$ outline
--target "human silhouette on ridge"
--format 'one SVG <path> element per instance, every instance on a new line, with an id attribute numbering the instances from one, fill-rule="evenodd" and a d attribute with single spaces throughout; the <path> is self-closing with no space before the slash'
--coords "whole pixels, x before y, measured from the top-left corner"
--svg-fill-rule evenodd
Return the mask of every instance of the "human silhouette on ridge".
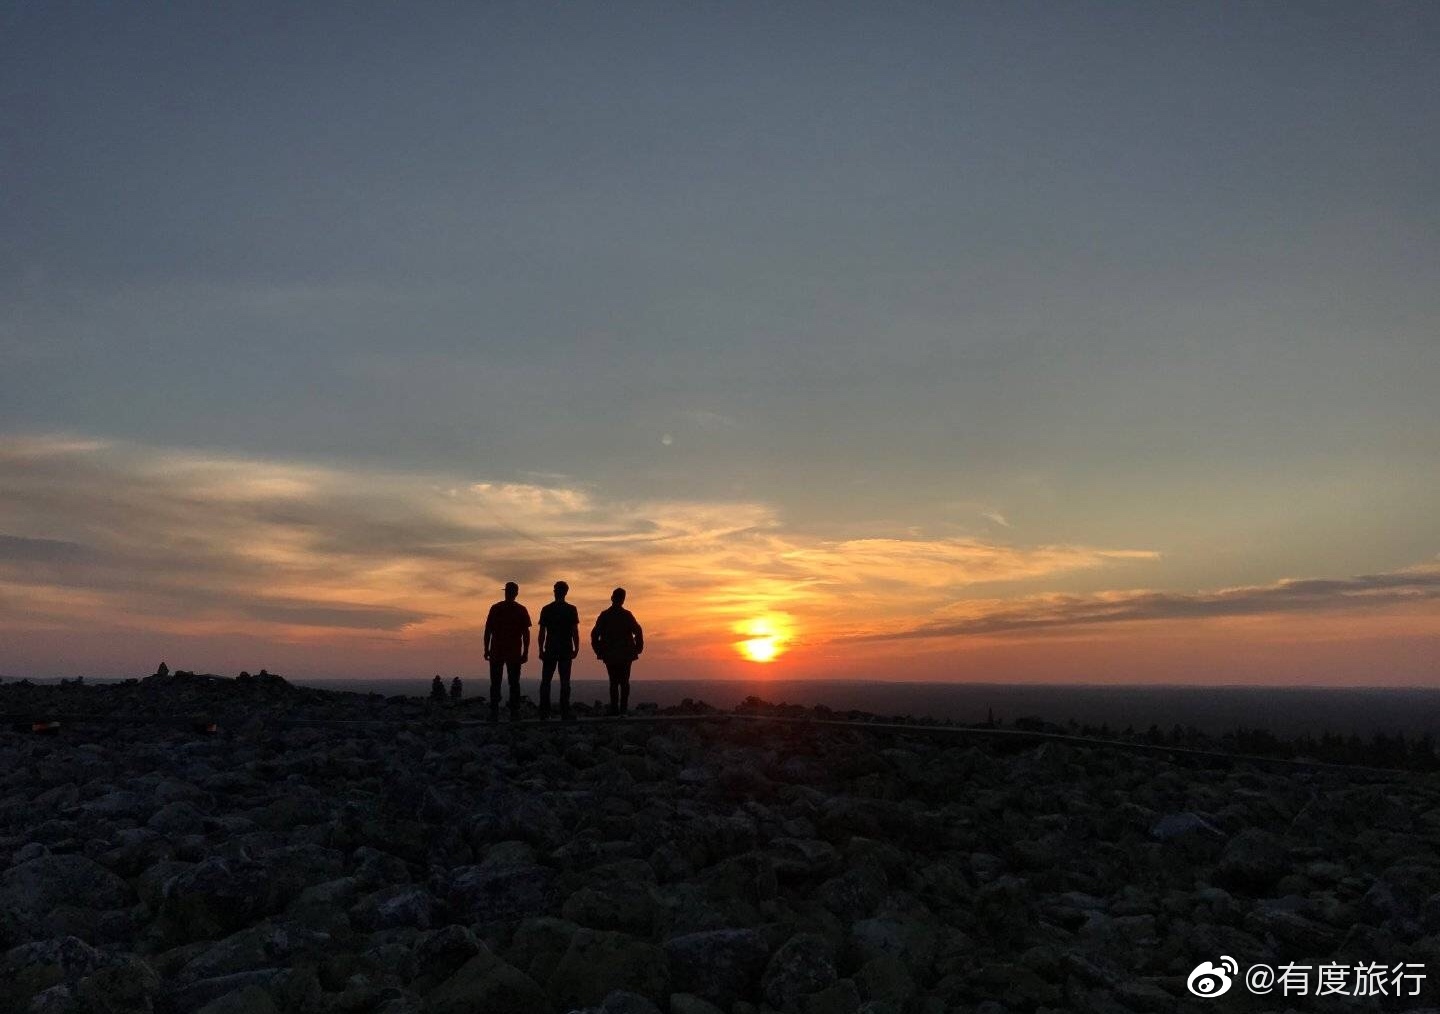
<path id="1" fill-rule="evenodd" d="M 607 715 L 624 715 L 628 713 L 631 666 L 644 650 L 643 631 L 631 612 L 623 607 L 627 592 L 622 588 L 615 588 L 611 597 L 612 605 L 598 615 L 590 635 L 591 645 L 597 657 L 604 662 L 609 676 L 610 703 Z"/>
<path id="2" fill-rule="evenodd" d="M 569 588 L 568 583 L 562 580 L 554 584 L 555 600 L 541 608 L 538 624 L 538 649 L 542 664 L 539 711 L 541 720 L 547 720 L 550 714 L 551 682 L 557 670 L 560 678 L 559 709 L 562 722 L 574 720 L 570 711 L 572 662 L 578 655 L 580 642 L 578 609 L 566 600 Z"/>
<path id="3" fill-rule="evenodd" d="M 519 585 L 512 581 L 504 586 L 504 599 L 492 605 L 487 616 L 484 632 L 484 658 L 490 662 L 490 681 L 489 714 L 490 721 L 498 721 L 501 692 L 502 672 L 508 674 L 510 719 L 515 722 L 519 718 L 521 666 L 528 660 L 531 620 L 527 609 L 517 601 Z"/>

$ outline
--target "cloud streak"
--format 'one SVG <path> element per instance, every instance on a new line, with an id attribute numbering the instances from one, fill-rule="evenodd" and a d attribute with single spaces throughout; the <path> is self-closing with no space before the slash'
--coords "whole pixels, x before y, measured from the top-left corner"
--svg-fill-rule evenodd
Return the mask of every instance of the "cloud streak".
<path id="1" fill-rule="evenodd" d="M 1294 579 L 1263 585 L 1189 594 L 1149 591 L 1123 591 L 1084 596 L 1036 596 L 1005 602 L 972 603 L 962 606 L 970 615 L 941 619 L 895 632 L 856 635 L 855 640 L 906 640 L 1021 633 L 1051 629 L 1153 621 L 1196 620 L 1319 613 L 1338 611 L 1377 611 L 1388 607 L 1440 600 L 1440 565 L 1429 564 L 1392 572 L 1337 579 Z"/>
<path id="2" fill-rule="evenodd" d="M 95 625 L 200 636 L 245 634 L 282 642 L 333 642 L 340 653 L 359 634 L 402 645 L 473 636 L 504 580 L 518 580 L 532 603 L 547 597 L 549 582 L 564 577 L 587 616 L 604 603 L 612 586 L 624 583 L 644 610 L 658 655 L 729 657 L 738 631 L 762 616 L 792 631 L 795 646 L 813 645 L 938 611 L 972 585 L 1041 578 L 1156 556 L 1153 552 L 1063 545 L 1015 546 L 970 539 L 899 537 L 824 540 L 788 529 L 768 504 L 674 499 L 631 502 L 602 499 L 589 487 L 556 479 L 532 482 L 346 468 L 67 439 L 0 438 L 0 594 L 8 606 L 0 628 L 62 630 Z"/>

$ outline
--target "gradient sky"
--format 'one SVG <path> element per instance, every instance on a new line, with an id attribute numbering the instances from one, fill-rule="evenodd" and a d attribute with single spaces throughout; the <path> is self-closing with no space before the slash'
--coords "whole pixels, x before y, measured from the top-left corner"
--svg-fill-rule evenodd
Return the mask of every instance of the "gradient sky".
<path id="1" fill-rule="evenodd" d="M 535 612 L 564 576 L 587 626 L 615 583 L 626 585 L 651 647 L 636 677 L 752 674 L 892 678 L 1440 685 L 1440 7 L 1429 4 L 781 4 L 11 5 L 0 12 L 0 674 L 136 674 L 154 666 L 326 676 L 478 671 L 479 624 L 508 578 Z M 742 660 L 735 643 L 769 636 L 780 657 L 767 667 Z"/>

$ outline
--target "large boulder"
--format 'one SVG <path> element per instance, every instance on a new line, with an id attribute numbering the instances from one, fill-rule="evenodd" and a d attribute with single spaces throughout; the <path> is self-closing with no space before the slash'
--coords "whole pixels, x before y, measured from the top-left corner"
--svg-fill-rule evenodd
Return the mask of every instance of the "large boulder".
<path id="1" fill-rule="evenodd" d="M 581 928 L 574 933 L 564 954 L 549 977 L 547 988 L 553 1002 L 567 1009 L 598 1004 L 613 991 L 618 989 L 638 994 L 658 1003 L 668 996 L 670 979 L 666 952 L 649 943 L 617 932 L 592 930 Z"/>
<path id="2" fill-rule="evenodd" d="M 134 893 L 126 882 L 92 860 L 79 854 L 41 856 L 13 867 L 0 876 L 0 944 L 16 944 L 44 933 L 44 927 L 51 924 L 73 927 L 84 924 L 86 920 L 64 918 L 61 909 L 108 910 L 127 907 L 134 902 Z"/>
<path id="3" fill-rule="evenodd" d="M 769 954 L 769 943 L 759 931 L 747 928 L 735 928 L 692 933 L 670 939 L 665 945 L 676 990 L 695 995 L 727 1010 L 738 1000 L 747 999 L 755 994 Z"/>
<path id="4" fill-rule="evenodd" d="M 371 931 L 401 927 L 430 928 L 436 916 L 437 904 L 433 896 L 421 886 L 404 884 L 382 889 L 365 896 L 349 910 L 351 923 L 360 930 Z"/>
<path id="5" fill-rule="evenodd" d="M 569 948 L 571 940 L 580 928 L 568 920 L 550 917 L 537 917 L 524 920 L 517 927 L 505 956 L 507 960 L 539 982 L 546 982 Z"/>
<path id="6" fill-rule="evenodd" d="M 468 961 L 480 953 L 485 948 L 469 927 L 458 925 L 449 925 L 424 935 L 414 946 L 416 977 L 411 987 L 422 992 L 428 991 L 447 979 Z"/>
<path id="7" fill-rule="evenodd" d="M 17 946 L 0 955 L 0 1010 L 23 1010 L 30 998 L 52 987 L 63 984 L 71 986 L 104 964 L 102 954 L 78 938 L 68 936 L 59 938 L 31 942 Z"/>
<path id="8" fill-rule="evenodd" d="M 451 871 L 444 884 L 445 897 L 453 912 L 475 922 L 515 919 L 548 914 L 554 904 L 556 872 L 548 867 L 531 863 L 512 865 L 496 865 L 484 864 L 460 867 Z"/>
<path id="9" fill-rule="evenodd" d="M 764 971 L 762 981 L 762 993 L 766 1003 L 782 1011 L 797 1010 L 803 997 L 832 985 L 838 978 L 832 945 L 823 937 L 813 933 L 801 933 L 790 938 L 771 957 Z"/>
<path id="10" fill-rule="evenodd" d="M 265 865 L 256 862 L 216 856 L 187 868 L 165 880 L 161 888 L 158 914 L 164 936 L 175 943 L 215 938 L 234 932 L 278 910 L 289 897 L 280 891 Z"/>
<path id="11" fill-rule="evenodd" d="M 1251 828 L 1240 833 L 1226 844 L 1215 870 L 1215 882 L 1226 888 L 1256 895 L 1263 894 L 1289 870 L 1288 851 L 1282 839 L 1266 830 Z"/>
<path id="12" fill-rule="evenodd" d="M 115 959 L 80 982 L 77 991 L 89 1014 L 152 1014 L 155 1001 L 162 989 L 161 978 L 147 962 L 133 954 L 127 954 Z"/>
<path id="13" fill-rule="evenodd" d="M 543 990 L 531 978 L 487 950 L 482 950 L 463 965 L 451 976 L 427 995 L 427 1009 L 433 1014 L 513 1014 L 520 1011 L 543 1011 L 549 1009 L 549 1003 Z"/>

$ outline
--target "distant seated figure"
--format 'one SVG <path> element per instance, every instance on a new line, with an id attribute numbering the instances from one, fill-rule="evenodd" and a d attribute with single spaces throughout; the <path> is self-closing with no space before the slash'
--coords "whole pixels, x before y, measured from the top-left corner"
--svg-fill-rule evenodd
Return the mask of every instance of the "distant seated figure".
<path id="1" fill-rule="evenodd" d="M 462 681 L 460 677 L 456 676 L 452 680 L 449 693 L 451 702 L 458 702 L 462 699 L 463 693 Z"/>
<path id="2" fill-rule="evenodd" d="M 163 679 L 169 676 L 170 672 L 168 665 L 162 660 L 154 674 L 155 676 Z"/>
<path id="3" fill-rule="evenodd" d="M 430 699 L 433 701 L 444 701 L 446 698 L 446 693 L 443 681 L 440 675 L 436 674 L 432 681 L 430 693 Z"/>
<path id="4" fill-rule="evenodd" d="M 624 715 L 628 713 L 631 666 L 644 650 L 643 631 L 631 612 L 624 608 L 626 593 L 625 588 L 615 588 L 611 597 L 612 605 L 598 615 L 590 635 L 591 645 L 597 657 L 605 664 L 609 678 L 610 702 L 607 715 Z"/>

